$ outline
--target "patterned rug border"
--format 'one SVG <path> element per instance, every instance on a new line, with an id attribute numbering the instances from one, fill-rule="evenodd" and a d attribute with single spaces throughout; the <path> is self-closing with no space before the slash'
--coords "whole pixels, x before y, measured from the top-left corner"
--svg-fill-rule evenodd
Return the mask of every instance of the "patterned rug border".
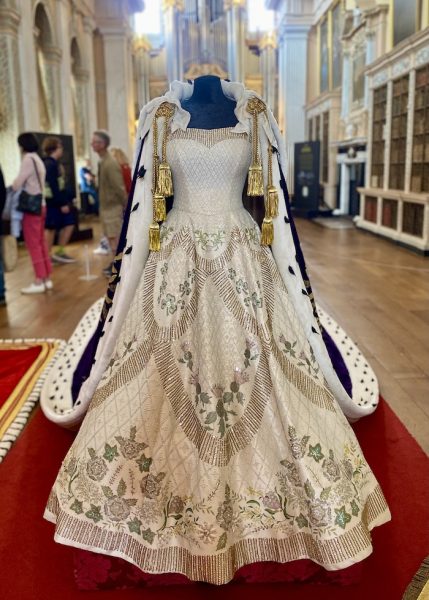
<path id="1" fill-rule="evenodd" d="M 0 439 L 0 463 L 1 463 L 22 431 L 39 399 L 43 385 L 49 373 L 63 352 L 66 346 L 66 341 L 58 338 L 20 338 L 16 339 L 0 339 L 0 346 L 16 346 L 18 347 L 25 344 L 34 346 L 45 343 L 52 344 L 52 355 L 45 367 L 41 372 L 34 383 L 30 392 L 13 420 Z"/>
<path id="2" fill-rule="evenodd" d="M 429 556 L 424 559 L 409 585 L 408 586 L 401 600 L 426 600 L 429 596 Z"/>

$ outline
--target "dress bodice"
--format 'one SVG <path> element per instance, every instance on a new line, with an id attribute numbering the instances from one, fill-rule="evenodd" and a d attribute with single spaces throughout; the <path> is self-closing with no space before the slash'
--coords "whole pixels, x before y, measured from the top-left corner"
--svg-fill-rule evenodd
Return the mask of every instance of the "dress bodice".
<path id="1" fill-rule="evenodd" d="M 242 193 L 251 157 L 251 148 L 246 133 L 236 133 L 229 128 L 207 130 L 202 129 L 189 128 L 185 131 L 180 129 L 169 135 L 169 141 L 167 145 L 167 159 L 172 171 L 174 186 L 174 208 L 195 214 L 204 214 L 208 215 L 223 214 L 227 211 L 243 208 L 242 201 Z"/>

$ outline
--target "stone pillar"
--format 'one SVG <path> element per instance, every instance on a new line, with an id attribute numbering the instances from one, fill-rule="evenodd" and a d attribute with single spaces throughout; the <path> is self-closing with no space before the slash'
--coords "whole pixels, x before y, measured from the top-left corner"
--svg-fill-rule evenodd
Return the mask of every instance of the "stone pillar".
<path id="1" fill-rule="evenodd" d="M 74 119 L 73 128 L 72 132 L 74 136 L 75 155 L 77 159 L 82 159 L 89 155 L 89 146 L 91 131 L 90 131 L 88 110 L 87 93 L 89 74 L 86 69 L 80 68 L 75 70 L 73 75 L 74 85 L 74 109 L 73 113 Z"/>
<path id="2" fill-rule="evenodd" d="M 37 108 L 39 100 L 38 95 L 37 70 L 34 32 L 34 16 L 31 2 L 21 2 L 20 12 L 21 18 L 19 37 L 19 59 L 20 67 L 17 71 L 20 75 L 21 94 L 23 109 L 22 118 L 24 130 L 36 131 L 40 131 L 40 125 L 39 112 Z M 0 24 L 4 21 L 3 17 L 0 17 Z"/>
<path id="3" fill-rule="evenodd" d="M 245 37 L 244 21 L 245 9 L 245 0 L 225 0 L 224 4 L 227 15 L 227 38 L 228 50 L 227 54 L 228 58 L 228 71 L 230 80 L 243 82 L 245 74 L 244 71 L 244 59 Z"/>
<path id="4" fill-rule="evenodd" d="M 271 32 L 264 35 L 261 39 L 259 46 L 261 54 L 261 67 L 263 82 L 263 96 L 267 104 L 274 113 L 276 109 L 276 99 L 275 95 L 276 89 L 276 56 L 277 42 L 275 33 Z"/>
<path id="5" fill-rule="evenodd" d="M 95 82 L 94 52 L 93 45 L 93 32 L 95 28 L 95 24 L 92 19 L 88 17 L 83 17 L 83 35 L 82 39 L 83 47 L 83 63 L 88 73 L 88 79 L 85 88 L 87 112 L 87 121 L 88 125 L 86 133 L 88 140 L 88 148 L 92 131 L 97 128 L 97 110 L 96 105 Z"/>
<path id="6" fill-rule="evenodd" d="M 345 121 L 347 121 L 350 111 L 350 95 L 352 87 L 351 76 L 351 59 L 349 51 L 343 50 L 343 61 L 342 84 L 341 111 L 341 118 Z"/>
<path id="7" fill-rule="evenodd" d="M 340 204 L 339 208 L 334 210 L 334 214 L 339 215 L 349 215 L 350 189 L 350 166 L 344 159 L 341 163 L 341 171 L 340 194 Z"/>
<path id="8" fill-rule="evenodd" d="M 150 101 L 150 89 L 149 82 L 150 70 L 149 57 L 150 43 L 143 38 L 137 38 L 134 43 L 134 51 L 136 67 L 137 91 L 137 102 L 140 109 Z"/>
<path id="9" fill-rule="evenodd" d="M 62 121 L 63 122 L 61 98 L 61 88 L 60 79 L 62 56 L 62 52 L 60 48 L 53 46 L 43 48 L 43 54 L 45 63 L 47 84 L 47 99 L 49 110 L 50 122 L 50 132 L 55 133 L 63 133 Z M 70 84 L 67 83 L 68 89 Z"/>
<path id="10" fill-rule="evenodd" d="M 310 29 L 310 25 L 304 24 L 283 24 L 278 34 L 279 70 L 279 77 L 278 106 L 279 120 L 288 152 L 288 172 L 286 176 L 290 194 L 294 189 L 294 144 L 306 140 L 305 126 L 305 110 L 306 98 L 308 34 Z"/>
<path id="11" fill-rule="evenodd" d="M 104 47 L 106 82 L 106 96 L 108 128 L 112 141 L 112 145 L 119 146 L 128 156 L 132 156 L 134 133 L 134 114 L 130 42 L 128 33 L 122 25 L 117 27 L 113 25 L 99 28 L 103 37 Z"/>
<path id="12" fill-rule="evenodd" d="M 59 49 L 61 50 L 61 68 L 59 74 L 59 80 L 60 82 L 59 91 L 61 111 L 61 133 L 74 135 L 74 117 L 72 91 L 70 84 L 72 75 L 71 68 L 71 35 L 70 26 L 72 19 L 70 3 L 63 0 L 57 0 L 56 7 L 56 36 L 58 40 Z"/>
<path id="13" fill-rule="evenodd" d="M 17 174 L 20 162 L 20 156 L 16 139 L 20 132 L 24 129 L 21 81 L 19 59 L 18 29 L 20 24 L 20 14 L 12 8 L 0 7 L 0 129 L 1 133 L 0 140 L 0 162 L 6 182 L 9 185 Z"/>
<path id="14" fill-rule="evenodd" d="M 169 82 L 183 79 L 183 46 L 181 32 L 181 15 L 184 7 L 183 0 L 163 0 L 163 13 L 167 70 L 167 77 Z"/>
<path id="15" fill-rule="evenodd" d="M 371 29 L 366 31 L 366 65 L 370 65 L 376 58 L 376 37 L 375 32 Z M 369 90 L 368 77 L 365 77 L 364 105 L 366 107 L 368 107 L 369 95 Z"/>

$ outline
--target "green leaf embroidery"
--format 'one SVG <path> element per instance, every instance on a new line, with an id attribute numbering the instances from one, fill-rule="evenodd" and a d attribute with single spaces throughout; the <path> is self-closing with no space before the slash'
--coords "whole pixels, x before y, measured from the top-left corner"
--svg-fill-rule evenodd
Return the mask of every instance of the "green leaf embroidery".
<path id="1" fill-rule="evenodd" d="M 231 392 L 225 392 L 223 395 L 223 401 L 226 403 L 231 403 L 233 400 L 233 393 Z"/>
<path id="2" fill-rule="evenodd" d="M 217 544 L 216 551 L 221 550 L 225 548 L 227 541 L 227 532 L 224 532 L 220 537 Z"/>
<path id="3" fill-rule="evenodd" d="M 155 533 L 149 528 L 142 532 L 142 536 L 144 540 L 148 542 L 150 544 L 152 544 L 155 537 Z"/>
<path id="4" fill-rule="evenodd" d="M 96 458 L 96 453 L 94 449 L 92 448 L 88 448 L 88 451 L 91 458 L 92 459 Z"/>
<path id="5" fill-rule="evenodd" d="M 131 521 L 127 522 L 128 527 L 130 532 L 140 534 L 141 532 L 141 527 L 142 523 L 139 519 L 135 518 Z"/>
<path id="6" fill-rule="evenodd" d="M 139 467 L 140 472 L 149 472 L 151 464 L 152 464 L 152 458 L 146 458 L 144 454 L 136 461 L 136 462 Z"/>
<path id="7" fill-rule="evenodd" d="M 83 503 L 80 501 L 76 499 L 73 502 L 70 507 L 76 514 L 81 514 L 83 511 Z"/>
<path id="8" fill-rule="evenodd" d="M 136 434 L 137 430 L 136 426 L 132 426 L 130 430 L 130 439 L 133 441 L 135 441 Z"/>
<path id="9" fill-rule="evenodd" d="M 126 492 L 126 485 L 123 479 L 121 479 L 118 485 L 117 490 L 117 495 L 120 497 L 124 496 Z"/>
<path id="10" fill-rule="evenodd" d="M 107 442 L 105 445 L 105 449 L 103 457 L 104 458 L 111 463 L 114 458 L 119 456 L 119 454 L 117 450 L 117 446 L 110 446 Z"/>
<path id="11" fill-rule="evenodd" d="M 205 404 L 210 402 L 210 397 L 208 393 L 204 392 L 203 391 L 200 395 L 200 398 L 201 402 L 205 403 Z"/>
<path id="12" fill-rule="evenodd" d="M 208 413 L 204 422 L 206 423 L 204 424 L 210 424 L 214 423 L 217 419 L 217 414 L 215 411 L 213 412 Z"/>
<path id="13" fill-rule="evenodd" d="M 335 523 L 341 527 L 341 528 L 345 529 L 346 525 L 350 522 L 352 518 L 350 514 L 346 512 L 345 507 L 346 506 L 343 506 L 339 509 L 335 509 L 335 511 L 337 515 L 335 521 Z"/>
<path id="14" fill-rule="evenodd" d="M 114 496 L 113 492 L 109 486 L 102 486 L 102 490 L 105 496 L 109 499 L 114 497 Z"/>
<path id="15" fill-rule="evenodd" d="M 312 457 L 316 462 L 319 462 L 323 457 L 324 459 L 324 455 L 322 452 L 321 446 L 319 443 L 314 446 L 309 445 L 309 449 L 308 456 Z"/>
<path id="16" fill-rule="evenodd" d="M 359 512 L 359 507 L 354 499 L 351 503 L 351 508 L 353 517 L 354 516 L 358 516 Z"/>
<path id="17" fill-rule="evenodd" d="M 96 523 L 101 520 L 102 520 L 102 517 L 100 507 L 91 504 L 91 509 L 85 513 L 85 515 Z"/>
<path id="18" fill-rule="evenodd" d="M 315 497 L 315 491 L 310 481 L 309 482 L 308 478 L 304 484 L 304 489 L 306 493 L 309 498 L 314 499 Z"/>
<path id="19" fill-rule="evenodd" d="M 301 513 L 300 514 L 297 518 L 296 516 L 296 522 L 299 528 L 301 529 L 305 527 L 308 527 L 308 521 L 305 516 Z"/>

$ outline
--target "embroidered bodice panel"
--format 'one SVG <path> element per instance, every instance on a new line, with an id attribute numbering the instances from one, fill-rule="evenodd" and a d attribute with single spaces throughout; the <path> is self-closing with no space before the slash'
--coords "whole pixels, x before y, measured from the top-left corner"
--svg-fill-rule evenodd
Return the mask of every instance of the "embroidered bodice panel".
<path id="1" fill-rule="evenodd" d="M 172 170 L 174 189 L 174 208 L 195 214 L 218 215 L 242 208 L 242 193 L 251 159 L 251 147 L 246 133 L 234 133 L 228 128 L 209 130 L 189 128 L 185 131 L 177 130 L 169 136 L 167 147 L 167 160 Z"/>

